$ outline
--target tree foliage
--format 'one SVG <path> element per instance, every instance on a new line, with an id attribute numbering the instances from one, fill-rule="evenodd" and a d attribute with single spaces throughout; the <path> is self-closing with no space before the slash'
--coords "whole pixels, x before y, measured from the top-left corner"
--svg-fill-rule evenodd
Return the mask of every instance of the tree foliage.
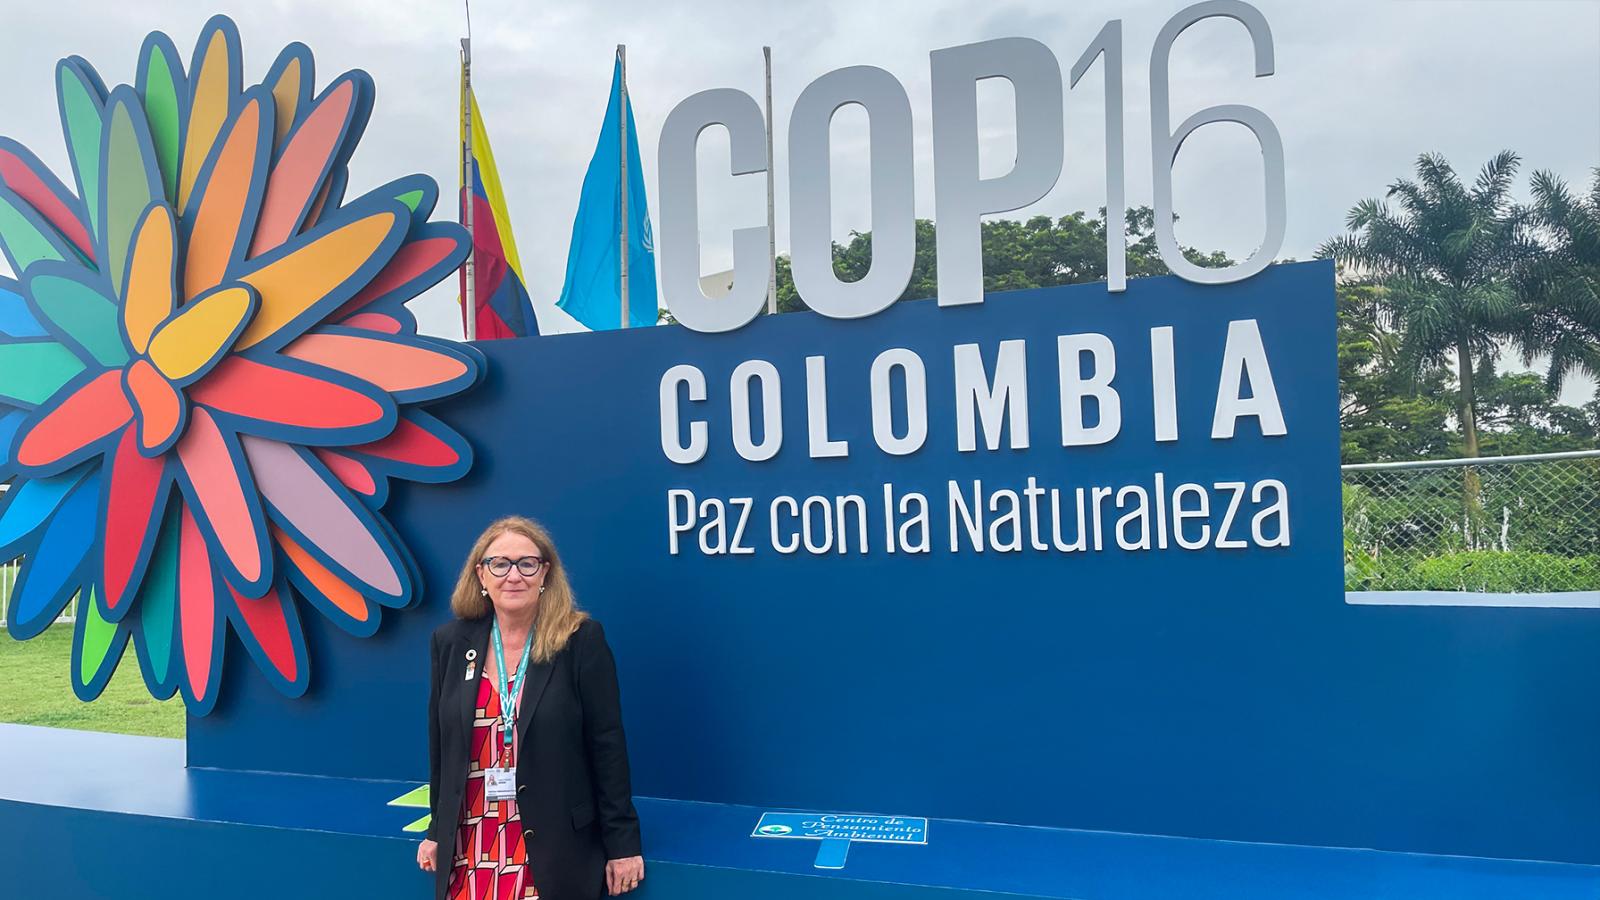
<path id="1" fill-rule="evenodd" d="M 981 223 L 985 291 L 1002 291 L 1096 282 L 1106 280 L 1105 211 L 1092 218 L 1079 211 L 1056 219 L 1039 215 L 1026 220 L 992 220 Z M 1160 258 L 1154 234 L 1154 213 L 1148 206 L 1127 210 L 1127 275 L 1131 278 L 1169 274 L 1169 270 Z M 898 300 L 935 297 L 937 290 L 935 224 L 921 218 L 916 222 L 915 259 L 910 281 Z M 872 265 L 871 232 L 853 232 L 847 244 L 833 243 L 834 270 L 842 281 L 852 282 L 864 277 Z M 790 312 L 806 308 L 793 283 L 789 257 L 784 255 L 777 258 L 777 295 L 779 312 Z M 1224 266 L 1231 262 L 1225 254 L 1185 248 L 1185 255 L 1199 265 Z"/>
<path id="2" fill-rule="evenodd" d="M 1348 233 L 1327 242 L 1320 251 L 1386 287 L 1379 310 L 1380 324 L 1397 335 L 1398 362 L 1418 375 L 1454 356 L 1459 382 L 1457 413 L 1463 432 L 1463 452 L 1469 456 L 1478 456 L 1476 360 L 1497 353 L 1501 342 L 1526 333 L 1525 311 L 1507 274 L 1524 249 L 1520 217 L 1509 194 L 1520 159 L 1508 150 L 1485 163 L 1473 185 L 1466 185 L 1442 156 L 1426 153 L 1417 160 L 1415 180 L 1398 180 L 1389 187 L 1386 200 L 1366 199 L 1353 206 L 1347 218 Z"/>
<path id="3" fill-rule="evenodd" d="M 1532 179 L 1533 203 L 1523 216 L 1542 252 L 1525 254 L 1518 275 L 1519 288 L 1530 308 L 1528 333 L 1521 342 L 1526 354 L 1536 350 L 1550 354 L 1548 381 L 1557 390 L 1569 374 L 1577 373 L 1592 379 L 1600 378 L 1600 169 L 1596 170 L 1588 195 L 1574 195 L 1560 179 L 1548 172 L 1537 172 Z"/>

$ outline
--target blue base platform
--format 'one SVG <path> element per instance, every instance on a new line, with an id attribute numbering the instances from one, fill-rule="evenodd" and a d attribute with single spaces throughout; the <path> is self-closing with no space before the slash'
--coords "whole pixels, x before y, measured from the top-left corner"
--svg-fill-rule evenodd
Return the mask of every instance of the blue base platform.
<path id="1" fill-rule="evenodd" d="M 430 883 L 414 866 L 416 838 L 400 831 L 418 812 L 384 805 L 413 786 L 407 783 L 184 768 L 184 742 L 0 724 L 0 871 L 8 872 L 7 896 L 37 900 L 113 898 L 269 900 L 345 897 L 428 898 Z M 1212 898 L 1585 898 L 1600 896 L 1600 866 L 1232 842 L 932 820 L 927 847 L 856 843 L 841 871 L 814 869 L 817 842 L 749 837 L 762 809 L 644 798 L 638 801 L 646 841 L 648 877 L 636 900 L 796 900 L 821 897 L 865 900 L 1045 898 L 1095 900 L 1159 897 Z"/>

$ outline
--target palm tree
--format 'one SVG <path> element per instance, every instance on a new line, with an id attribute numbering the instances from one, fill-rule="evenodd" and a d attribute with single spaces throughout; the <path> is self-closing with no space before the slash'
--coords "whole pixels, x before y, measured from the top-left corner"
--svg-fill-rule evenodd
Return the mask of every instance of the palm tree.
<path id="1" fill-rule="evenodd" d="M 1536 172 L 1532 181 L 1533 205 L 1524 213 L 1542 241 L 1544 252 L 1529 257 L 1520 268 L 1518 283 L 1531 309 L 1528 335 L 1522 340 L 1525 355 L 1550 354 L 1548 387 L 1555 392 L 1567 375 L 1575 372 L 1600 380 L 1600 169 L 1596 169 L 1588 196 L 1574 196 L 1563 181 L 1549 172 Z"/>
<path id="2" fill-rule="evenodd" d="M 1506 271 L 1525 251 L 1521 219 L 1508 194 L 1520 161 L 1514 153 L 1505 150 L 1485 164 L 1472 186 L 1465 185 L 1442 155 L 1424 154 L 1416 162 L 1416 181 L 1400 179 L 1390 186 L 1385 200 L 1365 199 L 1352 208 L 1346 220 L 1349 233 L 1325 242 L 1318 255 L 1330 256 L 1385 286 L 1383 322 L 1397 333 L 1402 361 L 1417 373 L 1445 365 L 1453 354 L 1460 384 L 1457 406 L 1466 457 L 1478 457 L 1476 374 L 1491 363 L 1502 340 L 1527 334 L 1526 316 Z"/>

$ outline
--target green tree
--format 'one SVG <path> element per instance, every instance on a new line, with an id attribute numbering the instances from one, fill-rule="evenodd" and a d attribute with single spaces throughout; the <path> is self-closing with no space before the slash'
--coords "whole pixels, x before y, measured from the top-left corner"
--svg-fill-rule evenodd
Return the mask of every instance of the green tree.
<path id="1" fill-rule="evenodd" d="M 1592 405 L 1587 409 L 1560 404 L 1546 378 L 1534 372 L 1495 374 L 1491 370 L 1480 385 L 1479 398 L 1481 421 L 1484 427 L 1482 446 L 1487 455 L 1497 456 L 1556 452 L 1594 448 L 1596 441 L 1596 426 Z"/>
<path id="2" fill-rule="evenodd" d="M 1519 274 L 1518 283 L 1531 310 L 1529 332 L 1522 341 L 1527 357 L 1534 351 L 1550 354 L 1550 364 L 1547 377 L 1551 390 L 1558 390 L 1567 375 L 1575 372 L 1600 380 L 1600 169 L 1596 170 L 1588 196 L 1574 196 L 1563 181 L 1549 172 L 1536 172 L 1532 180 L 1533 204 L 1525 213 L 1543 252 L 1525 255 Z"/>
<path id="3" fill-rule="evenodd" d="M 1416 181 L 1402 179 L 1390 186 L 1387 197 L 1399 205 L 1394 210 L 1384 200 L 1368 199 L 1356 204 L 1347 217 L 1348 234 L 1326 242 L 1320 251 L 1384 284 L 1383 323 L 1397 334 L 1401 358 L 1412 371 L 1422 372 L 1454 355 L 1459 382 L 1457 411 L 1465 456 L 1479 456 L 1477 384 L 1481 375 L 1474 362 L 1493 355 L 1504 338 L 1526 332 L 1515 290 L 1503 273 L 1519 256 L 1519 218 L 1508 195 L 1520 159 L 1507 150 L 1487 162 L 1471 187 L 1463 183 L 1442 155 L 1424 154 L 1416 163 Z"/>
<path id="4" fill-rule="evenodd" d="M 1340 390 L 1341 456 L 1344 463 L 1356 463 L 1445 457 L 1455 455 L 1458 437 L 1449 429 L 1450 399 L 1455 385 L 1447 368 L 1436 366 L 1418 372 L 1402 364 L 1396 335 L 1382 327 L 1380 317 L 1386 289 L 1370 283 L 1341 282 L 1336 289 L 1338 308 L 1338 361 Z"/>
<path id="5" fill-rule="evenodd" d="M 985 291 L 1002 291 L 1104 281 L 1106 277 L 1105 262 L 1106 225 L 1104 209 L 1094 218 L 1080 211 L 1055 219 L 1039 215 L 1026 220 L 991 220 L 981 224 Z M 1127 210 L 1125 217 L 1128 241 L 1127 276 L 1144 277 L 1168 274 L 1169 270 L 1160 258 L 1154 235 L 1154 213 L 1148 206 Z M 935 224 L 921 218 L 916 222 L 915 255 L 912 275 L 900 300 L 934 297 L 937 292 Z M 834 268 L 841 280 L 858 281 L 871 268 L 871 232 L 852 232 L 849 242 L 833 244 Z M 806 308 L 793 283 L 789 257 L 781 254 L 776 261 L 778 310 L 785 313 Z M 1200 265 L 1225 266 L 1232 261 L 1221 251 L 1204 252 L 1184 247 L 1185 256 Z"/>

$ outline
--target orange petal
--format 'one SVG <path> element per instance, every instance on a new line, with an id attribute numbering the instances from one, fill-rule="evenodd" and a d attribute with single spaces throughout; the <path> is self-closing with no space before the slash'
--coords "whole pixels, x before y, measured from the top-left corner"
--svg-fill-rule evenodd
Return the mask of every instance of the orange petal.
<path id="1" fill-rule="evenodd" d="M 170 209 L 162 203 L 148 209 L 136 230 L 130 261 L 123 315 L 124 327 L 134 353 L 143 354 L 148 347 L 150 339 L 158 325 L 172 313 L 174 305 L 175 245 L 176 236 L 175 225 Z"/>
<path id="2" fill-rule="evenodd" d="M 126 371 L 126 383 L 139 412 L 139 439 L 142 450 L 152 452 L 166 444 L 176 432 L 182 420 L 183 400 L 166 378 L 162 377 L 148 361 L 139 358 Z"/>
<path id="3" fill-rule="evenodd" d="M 202 189 L 185 253 L 184 296 L 189 300 L 222 283 L 229 264 L 240 244 L 243 214 L 254 185 L 265 174 L 257 169 L 265 163 L 266 140 L 270 139 L 270 123 L 262 122 L 263 95 L 254 95 L 244 106 L 232 126 Z"/>
<path id="4" fill-rule="evenodd" d="M 347 615 L 359 622 L 365 622 L 369 615 L 368 603 L 359 592 L 320 563 L 284 532 L 276 527 L 271 527 L 272 536 L 284 551 L 289 560 L 316 590 Z"/>

